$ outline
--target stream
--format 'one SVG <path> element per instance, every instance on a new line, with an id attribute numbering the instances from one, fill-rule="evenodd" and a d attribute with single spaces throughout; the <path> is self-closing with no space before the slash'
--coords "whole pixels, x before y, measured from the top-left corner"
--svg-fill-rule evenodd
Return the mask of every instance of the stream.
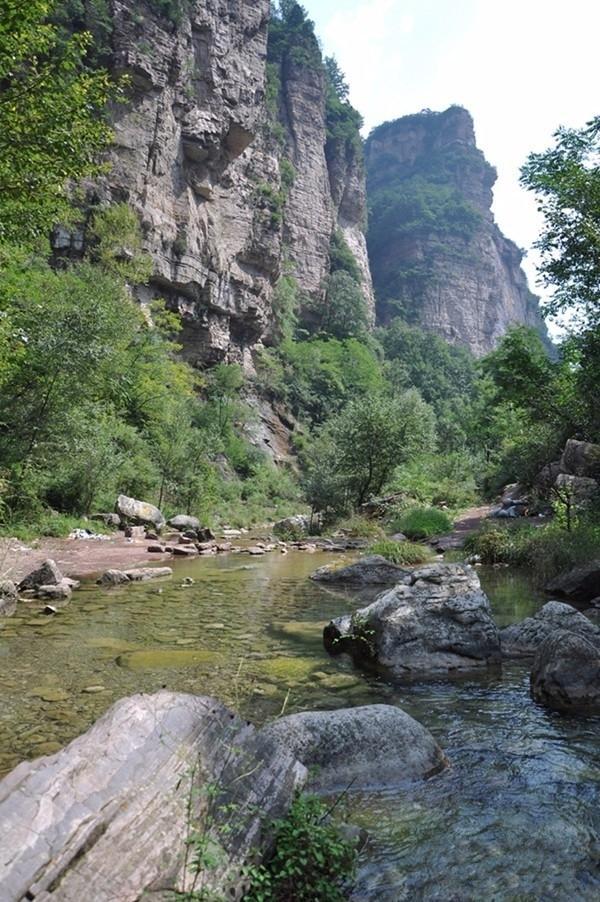
<path id="1" fill-rule="evenodd" d="M 500 672 L 459 680 L 393 686 L 381 677 L 356 671 L 347 657 L 331 658 L 324 652 L 320 635 L 326 620 L 366 603 L 373 595 L 328 590 L 308 580 L 309 573 L 331 559 L 331 555 L 294 553 L 252 559 L 243 554 L 175 562 L 173 581 L 102 590 L 91 584 L 76 592 L 70 604 L 54 616 L 43 616 L 40 602 L 22 603 L 13 618 L 2 618 L 0 632 L 0 775 L 24 759 L 54 752 L 90 726 L 118 697 L 161 688 L 217 696 L 258 725 L 284 712 L 382 702 L 399 705 L 430 729 L 452 762 L 449 769 L 428 781 L 410 782 L 391 791 L 350 795 L 348 819 L 366 828 L 371 839 L 361 858 L 353 900 L 487 900 L 520 902 L 600 899 L 600 718 L 576 719 L 548 712 L 530 700 L 527 664 L 508 664 Z M 539 608 L 544 600 L 521 574 L 484 568 L 479 572 L 499 626 L 524 618 Z M 195 580 L 192 586 L 183 586 L 185 576 Z"/>

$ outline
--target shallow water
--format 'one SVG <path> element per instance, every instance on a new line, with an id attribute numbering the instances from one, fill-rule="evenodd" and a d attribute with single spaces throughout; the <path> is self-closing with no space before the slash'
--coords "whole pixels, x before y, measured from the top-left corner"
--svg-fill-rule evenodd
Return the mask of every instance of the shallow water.
<path id="1" fill-rule="evenodd" d="M 530 701 L 526 666 L 512 664 L 496 674 L 450 682 L 423 683 L 396 688 L 381 678 L 355 671 L 347 657 L 329 658 L 322 649 L 321 630 L 325 620 L 365 603 L 369 597 L 329 591 L 306 579 L 310 573 L 332 557 L 321 554 L 269 555 L 256 561 L 240 555 L 176 563 L 173 581 L 108 590 L 84 587 L 58 615 L 45 618 L 37 601 L 21 605 L 17 617 L 6 618 L 0 628 L 0 768 L 5 771 L 24 758 L 53 751 L 87 728 L 117 698 L 142 690 L 169 689 L 217 695 L 259 724 L 280 712 L 378 702 L 397 703 L 430 728 L 450 758 L 451 768 L 429 781 L 410 783 L 393 791 L 350 796 L 350 818 L 366 827 L 372 839 L 362 858 L 354 898 L 358 900 L 597 900 L 600 896 L 600 719 L 576 720 L 549 713 Z M 523 618 L 544 603 L 523 577 L 503 569 L 481 572 L 499 625 Z M 189 589 L 181 585 L 185 575 L 196 581 Z"/>

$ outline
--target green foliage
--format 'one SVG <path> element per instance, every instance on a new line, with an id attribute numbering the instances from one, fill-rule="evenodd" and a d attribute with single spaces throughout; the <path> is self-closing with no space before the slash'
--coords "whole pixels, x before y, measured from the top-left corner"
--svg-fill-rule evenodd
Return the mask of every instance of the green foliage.
<path id="1" fill-rule="evenodd" d="M 353 843 L 345 838 L 337 825 L 332 821 L 328 810 L 322 801 L 314 796 L 299 793 L 294 800 L 287 816 L 272 823 L 273 851 L 264 865 L 250 868 L 251 888 L 245 899 L 249 902 L 287 902 L 292 899 L 296 902 L 340 902 L 347 897 L 345 890 L 352 880 L 356 866 L 356 849 Z"/>
<path id="2" fill-rule="evenodd" d="M 337 227 L 332 234 L 330 245 L 330 273 L 345 272 L 357 283 L 362 282 L 362 276 L 355 257 L 348 245 L 341 230 Z"/>
<path id="3" fill-rule="evenodd" d="M 104 117 L 108 101 L 120 93 L 105 71 L 86 69 L 85 61 L 91 38 L 86 32 L 62 40 L 59 28 L 47 22 L 50 5 L 46 0 L 33 0 L 24 5 L 16 0 L 2 0 L 0 7 L 0 168 L 0 242 L 30 242 L 47 233 L 56 222 L 69 216 L 66 183 L 99 172 L 98 155 L 109 143 L 112 133 Z"/>
<path id="4" fill-rule="evenodd" d="M 390 478 L 396 466 L 414 457 L 434 442 L 433 413 L 416 392 L 410 391 L 394 398 L 368 396 L 349 402 L 339 414 L 329 420 L 318 432 L 304 459 L 304 484 L 307 498 L 313 509 L 322 511 L 328 516 L 357 508 L 371 496 L 379 494 Z"/>
<path id="5" fill-rule="evenodd" d="M 86 60 L 94 67 L 108 63 L 111 51 L 111 43 L 113 28 L 113 20 L 108 0 L 57 0 L 51 8 L 50 22 L 58 27 L 61 40 L 66 41 L 75 33 L 88 32 L 92 38 L 92 42 L 87 52 Z"/>
<path id="6" fill-rule="evenodd" d="M 600 323 L 600 117 L 596 117 L 580 129 L 559 128 L 555 134 L 555 146 L 543 152 L 531 154 L 522 170 L 521 179 L 523 185 L 537 195 L 539 209 L 544 217 L 544 228 L 537 245 L 542 257 L 541 272 L 547 285 L 555 289 L 547 307 L 548 313 L 555 314 L 566 312 L 576 313 L 589 327 Z"/>
<path id="7" fill-rule="evenodd" d="M 434 558 L 434 553 L 428 546 L 422 545 L 408 541 L 398 542 L 388 539 L 374 543 L 370 546 L 367 553 L 381 556 L 395 564 L 403 566 L 411 566 L 427 562 Z"/>
<path id="8" fill-rule="evenodd" d="M 446 534 L 452 530 L 453 524 L 446 512 L 432 507 L 428 508 L 415 507 L 404 512 L 389 528 L 394 532 L 402 532 L 411 539 L 427 539 L 434 536 Z"/>
<path id="9" fill-rule="evenodd" d="M 363 119 L 359 112 L 353 108 L 348 99 L 349 90 L 344 76 L 334 57 L 326 57 L 324 65 L 326 84 L 326 126 L 327 130 L 326 155 L 328 163 L 341 160 L 352 162 L 362 160 L 363 148 L 360 132 L 363 125 Z"/>
<path id="10" fill-rule="evenodd" d="M 349 273 L 341 269 L 332 273 L 328 279 L 326 297 L 312 308 L 318 324 L 318 333 L 327 335 L 339 340 L 365 337 L 368 329 L 368 314 L 365 299 L 361 288 Z"/>
<path id="11" fill-rule="evenodd" d="M 291 65 L 303 66 L 319 70 L 322 66 L 321 53 L 314 29 L 314 23 L 309 19 L 306 9 L 294 0 L 279 0 L 278 4 L 272 2 L 267 55 L 268 63 L 275 63 L 282 68 L 286 68 Z"/>
<path id="12" fill-rule="evenodd" d="M 418 459 L 412 461 L 397 468 L 390 485 L 390 491 L 403 493 L 407 502 L 405 506 L 425 505 L 432 506 L 443 504 L 454 510 L 464 509 L 476 503 L 480 499 L 479 491 L 485 475 L 485 466 L 481 455 L 465 450 L 454 452 L 444 452 L 438 451 L 428 454 L 419 455 Z"/>
<path id="13" fill-rule="evenodd" d="M 354 515 L 343 519 L 340 523 L 336 525 L 343 534 L 352 538 L 371 539 L 380 539 L 384 537 L 384 532 L 380 524 L 375 520 L 355 513 Z"/>

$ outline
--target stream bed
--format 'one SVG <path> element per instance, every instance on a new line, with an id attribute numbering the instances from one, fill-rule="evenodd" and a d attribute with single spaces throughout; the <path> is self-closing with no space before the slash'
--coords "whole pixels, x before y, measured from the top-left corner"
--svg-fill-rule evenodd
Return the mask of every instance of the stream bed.
<path id="1" fill-rule="evenodd" d="M 252 559 L 243 554 L 175 563 L 173 580 L 106 590 L 91 585 L 76 592 L 70 604 L 53 617 L 42 615 L 40 602 L 21 604 L 15 617 L 4 619 L 0 626 L 0 775 L 23 759 L 53 752 L 89 727 L 116 699 L 140 691 L 167 689 L 217 696 L 259 725 L 280 713 L 382 702 L 399 705 L 430 729 L 450 758 L 451 768 L 428 781 L 409 783 L 392 791 L 350 795 L 348 818 L 369 830 L 370 842 L 361 859 L 353 900 L 487 900 L 526 902 L 530 900 L 599 900 L 600 896 L 600 719 L 574 719 L 546 711 L 530 699 L 527 665 L 515 664 L 478 678 L 394 686 L 380 677 L 356 671 L 347 657 L 331 658 L 322 650 L 321 631 L 326 620 L 366 603 L 374 595 L 334 592 L 308 580 L 309 574 L 332 556 L 295 553 Z M 534 613 L 544 601 L 523 576 L 506 570 L 481 570 L 481 577 L 500 627 Z M 192 577 L 194 585 L 183 586 L 184 577 Z"/>

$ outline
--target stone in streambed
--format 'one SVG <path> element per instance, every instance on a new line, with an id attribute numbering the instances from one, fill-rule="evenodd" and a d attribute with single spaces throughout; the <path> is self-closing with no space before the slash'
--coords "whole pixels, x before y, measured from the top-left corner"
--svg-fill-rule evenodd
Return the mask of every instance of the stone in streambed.
<path id="1" fill-rule="evenodd" d="M 597 643 L 590 642 L 588 638 L 574 633 L 557 630 L 542 642 L 536 653 L 530 678 L 531 693 L 534 699 L 547 707 L 564 712 L 600 713 L 600 649 Z"/>
<path id="2" fill-rule="evenodd" d="M 137 568 L 124 571 L 113 569 L 106 570 L 97 581 L 98 585 L 109 586 L 115 586 L 131 582 L 137 582 L 169 577 L 173 575 L 171 567 L 153 567 L 151 568 Z"/>
<path id="3" fill-rule="evenodd" d="M 165 518 L 159 509 L 152 504 L 134 499 L 128 496 L 123 495 L 119 495 L 116 504 L 116 511 L 124 521 L 131 521 L 133 524 L 148 525 L 161 529 L 165 523 Z"/>
<path id="4" fill-rule="evenodd" d="M 320 568 L 312 574 L 310 578 L 315 581 L 331 584 L 348 585 L 393 585 L 405 578 L 410 571 L 395 565 L 379 554 L 364 557 L 349 565 L 341 567 L 330 565 Z"/>
<path id="5" fill-rule="evenodd" d="M 503 658 L 515 658 L 533 656 L 542 642 L 556 631 L 565 630 L 587 638 L 596 644 L 600 644 L 600 629 L 596 626 L 585 616 L 569 605 L 555 601 L 550 601 L 531 617 L 527 618 L 519 623 L 511 624 L 500 631 L 500 636 Z"/>
<path id="6" fill-rule="evenodd" d="M 40 586 L 57 585 L 61 583 L 63 579 L 63 575 L 53 559 L 47 559 L 40 567 L 30 573 L 20 582 L 18 587 L 19 591 L 36 589 Z"/>

